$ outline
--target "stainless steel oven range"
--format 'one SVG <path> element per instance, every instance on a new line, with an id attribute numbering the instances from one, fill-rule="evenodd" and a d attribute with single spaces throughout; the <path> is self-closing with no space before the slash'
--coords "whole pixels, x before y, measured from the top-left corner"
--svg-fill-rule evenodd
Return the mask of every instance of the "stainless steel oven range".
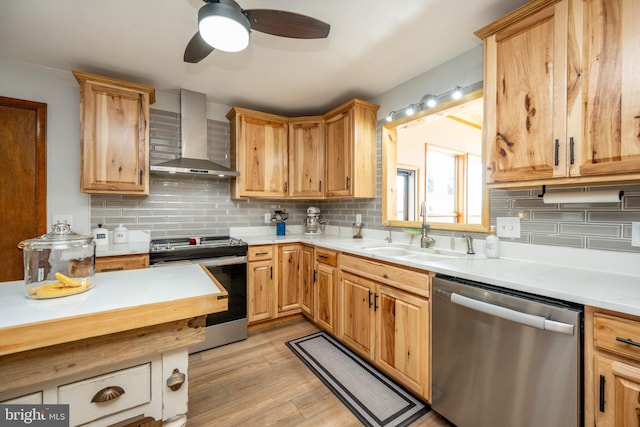
<path id="1" fill-rule="evenodd" d="M 152 240 L 150 244 L 150 267 L 157 267 L 188 263 L 199 263 L 205 266 L 226 289 L 229 297 L 228 306 L 228 311 L 206 315 L 205 341 L 190 347 L 188 352 L 192 353 L 246 339 L 247 333 L 247 254 L 248 245 L 244 241 L 227 236 L 210 236 L 198 238 L 173 238 Z"/>

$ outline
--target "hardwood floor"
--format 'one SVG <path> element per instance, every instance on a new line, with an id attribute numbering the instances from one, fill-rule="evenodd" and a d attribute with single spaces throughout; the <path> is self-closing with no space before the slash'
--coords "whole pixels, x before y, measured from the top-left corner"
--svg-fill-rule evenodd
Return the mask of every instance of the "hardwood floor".
<path id="1" fill-rule="evenodd" d="M 303 318 L 296 318 L 286 322 L 251 330 L 247 340 L 191 355 L 189 359 L 189 406 L 188 427 L 233 426 L 361 426 L 360 422 L 304 364 L 286 347 L 285 342 L 318 331 L 317 327 Z M 411 425 L 418 427 L 439 427 L 450 425 L 434 412 L 430 412 Z"/>

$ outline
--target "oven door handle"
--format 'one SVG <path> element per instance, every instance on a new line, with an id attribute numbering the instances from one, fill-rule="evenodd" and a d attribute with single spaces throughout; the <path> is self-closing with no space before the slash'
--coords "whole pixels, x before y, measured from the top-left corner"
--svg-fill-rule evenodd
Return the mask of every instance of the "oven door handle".
<path id="1" fill-rule="evenodd" d="M 549 320 L 541 316 L 534 315 L 503 307 L 470 298 L 452 292 L 451 297 L 451 302 L 458 305 L 480 312 L 514 322 L 539 329 L 544 330 L 548 330 L 552 332 L 556 332 L 568 335 L 573 335 L 575 326 L 565 323 Z"/>
<path id="2" fill-rule="evenodd" d="M 193 261 L 201 264 L 206 267 L 214 267 L 230 265 L 243 264 L 247 263 L 247 256 L 228 256 L 230 257 L 209 258 L 201 260 L 195 260 Z"/>

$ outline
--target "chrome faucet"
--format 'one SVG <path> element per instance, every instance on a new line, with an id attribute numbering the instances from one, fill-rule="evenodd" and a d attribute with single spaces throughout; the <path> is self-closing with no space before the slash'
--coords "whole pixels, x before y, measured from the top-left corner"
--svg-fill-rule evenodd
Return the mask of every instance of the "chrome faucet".
<path id="1" fill-rule="evenodd" d="M 435 244 L 435 239 L 427 235 L 430 227 L 426 222 L 426 203 L 424 200 L 421 204 L 420 216 L 421 215 L 423 220 L 422 223 L 422 234 L 420 244 L 422 248 L 427 248 Z"/>
<path id="2" fill-rule="evenodd" d="M 472 255 L 470 254 L 475 254 L 474 250 L 473 249 L 473 238 L 469 235 L 467 234 L 463 234 L 463 236 L 466 240 L 467 246 L 467 251 L 466 253 Z"/>
<path id="3" fill-rule="evenodd" d="M 390 225 L 389 228 L 389 234 L 387 238 L 386 236 L 384 240 L 389 243 L 392 243 L 392 229 Z"/>

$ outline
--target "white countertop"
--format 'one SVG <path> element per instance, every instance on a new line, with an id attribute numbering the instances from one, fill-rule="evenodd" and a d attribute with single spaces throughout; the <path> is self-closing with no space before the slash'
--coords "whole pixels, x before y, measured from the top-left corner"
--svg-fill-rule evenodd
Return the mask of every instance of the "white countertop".
<path id="1" fill-rule="evenodd" d="M 149 253 L 150 241 L 150 236 L 147 232 L 139 230 L 129 230 L 129 238 L 127 243 L 113 243 L 112 235 L 113 231 L 109 231 L 110 237 L 108 244 L 96 244 L 96 257 L 113 256 L 140 254 Z"/>
<path id="2" fill-rule="evenodd" d="M 466 255 L 462 249 L 463 239 L 454 242 L 447 237 L 436 236 L 437 247 L 447 250 L 454 249 L 464 256 L 455 259 L 446 258 L 436 261 L 414 261 L 397 257 L 384 256 L 362 249 L 368 247 L 390 245 L 383 240 L 387 232 L 366 230 L 365 239 L 356 239 L 340 236 L 340 230 L 335 234 L 309 237 L 294 228 L 291 233 L 284 236 L 269 235 L 254 229 L 246 229 L 246 235 L 242 234 L 243 228 L 233 230 L 233 236 L 241 238 L 251 245 L 275 243 L 304 242 L 331 249 L 351 253 L 502 287 L 572 302 L 640 316 L 640 254 L 589 250 L 579 250 L 538 245 L 527 245 L 505 242 L 500 242 L 502 255 L 500 259 L 488 259 L 483 254 L 484 240 L 475 240 L 476 255 Z M 419 251 L 419 236 L 413 239 L 398 232 L 393 235 L 394 242 L 409 244 L 413 250 Z M 350 236 L 350 230 L 342 230 L 342 236 Z"/>
<path id="3" fill-rule="evenodd" d="M 16 326 L 121 309 L 144 305 L 171 301 L 214 294 L 221 291 L 198 264 L 185 265 L 101 273 L 96 273 L 93 288 L 83 293 L 54 299 L 36 300 L 25 297 L 25 281 L 19 281 L 0 283 L 0 328 Z"/>

